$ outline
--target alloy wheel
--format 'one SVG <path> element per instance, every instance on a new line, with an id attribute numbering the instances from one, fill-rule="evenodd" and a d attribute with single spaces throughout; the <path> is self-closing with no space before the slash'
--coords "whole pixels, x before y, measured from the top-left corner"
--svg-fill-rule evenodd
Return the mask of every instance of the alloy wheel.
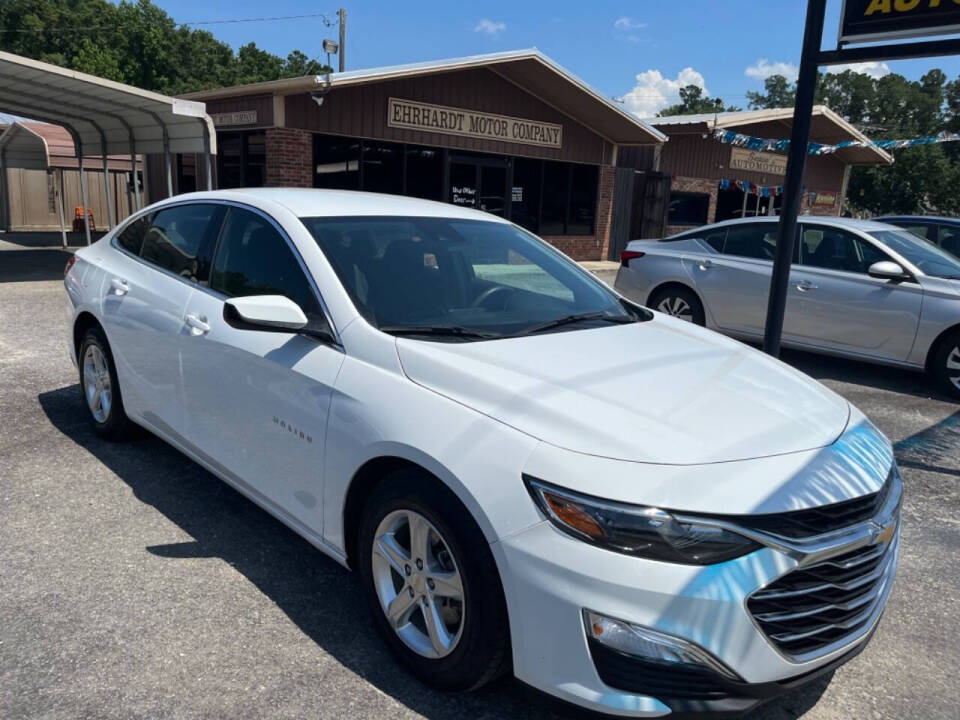
<path id="1" fill-rule="evenodd" d="M 950 382 L 958 389 L 960 389 L 960 346 L 955 346 L 948 355 L 946 361 L 947 376 Z"/>
<path id="2" fill-rule="evenodd" d="M 84 393 L 89 408 L 95 420 L 99 423 L 104 423 L 109 418 L 112 402 L 111 380 L 107 361 L 101 349 L 96 345 L 90 344 L 84 353 L 83 362 Z"/>
<path id="3" fill-rule="evenodd" d="M 687 301 L 677 296 L 671 295 L 663 298 L 657 306 L 657 310 L 686 321 L 693 322 L 693 313 L 691 308 Z"/>
<path id="4" fill-rule="evenodd" d="M 448 544 L 433 524 L 422 515 L 412 510 L 402 509 L 387 514 L 377 527 L 372 548 L 373 581 L 381 607 L 391 626 L 407 647 L 422 656 L 433 659 L 445 657 L 455 650 L 462 634 L 466 610 L 461 575 Z"/>

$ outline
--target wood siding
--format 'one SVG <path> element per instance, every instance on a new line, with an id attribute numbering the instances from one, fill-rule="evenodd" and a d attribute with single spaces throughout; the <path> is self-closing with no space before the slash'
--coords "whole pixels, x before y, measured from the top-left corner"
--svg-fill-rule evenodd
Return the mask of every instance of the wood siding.
<path id="1" fill-rule="evenodd" d="M 216 125 L 216 131 L 224 131 L 241 130 L 254 128 L 269 127 L 274 125 L 273 106 L 273 95 L 261 95 L 259 96 L 247 96 L 206 101 L 206 113 L 212 116 L 218 113 L 223 113 L 255 110 L 257 114 L 257 123 L 234 125 Z"/>
<path id="2" fill-rule="evenodd" d="M 720 143 L 711 137 L 702 138 L 700 133 L 676 134 L 671 135 L 669 141 L 661 148 L 660 171 L 684 177 L 714 180 L 726 179 L 747 181 L 761 185 L 774 186 L 783 184 L 784 176 L 730 169 L 730 160 L 733 146 Z M 809 156 L 805 165 L 804 184 L 808 189 L 824 191 L 841 191 L 845 164 L 833 156 Z M 779 138 L 784 134 L 783 126 L 775 135 L 770 128 L 765 131 L 757 125 L 750 133 L 757 136 Z"/>
<path id="3" fill-rule="evenodd" d="M 488 69 L 479 68 L 347 87 L 331 91 L 319 108 L 307 93 L 287 96 L 285 106 L 286 126 L 317 132 L 498 154 L 596 164 L 609 164 L 612 159 L 613 144 Z M 387 123 L 387 108 L 390 97 L 560 124 L 563 128 L 562 148 L 558 149 L 389 127 Z M 208 103 L 208 112 L 216 112 Z"/>

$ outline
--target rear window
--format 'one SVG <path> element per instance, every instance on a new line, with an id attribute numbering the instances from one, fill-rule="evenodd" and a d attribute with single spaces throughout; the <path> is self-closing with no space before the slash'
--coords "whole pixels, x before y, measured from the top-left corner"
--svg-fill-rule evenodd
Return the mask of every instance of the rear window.
<path id="1" fill-rule="evenodd" d="M 150 224 L 150 215 L 148 214 L 136 219 L 129 224 L 117 236 L 117 242 L 120 247 L 135 255 L 140 255 L 145 236 Z"/>

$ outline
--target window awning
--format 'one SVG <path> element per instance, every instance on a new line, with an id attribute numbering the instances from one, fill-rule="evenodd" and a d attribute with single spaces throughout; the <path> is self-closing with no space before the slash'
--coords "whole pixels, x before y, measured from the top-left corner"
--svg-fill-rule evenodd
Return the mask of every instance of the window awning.
<path id="1" fill-rule="evenodd" d="M 204 103 L 165 96 L 120 83 L 0 51 L 0 111 L 61 125 L 70 132 L 79 153 L 87 156 L 154 153 L 191 153 L 216 152 L 216 137 L 212 121 L 206 113 Z"/>

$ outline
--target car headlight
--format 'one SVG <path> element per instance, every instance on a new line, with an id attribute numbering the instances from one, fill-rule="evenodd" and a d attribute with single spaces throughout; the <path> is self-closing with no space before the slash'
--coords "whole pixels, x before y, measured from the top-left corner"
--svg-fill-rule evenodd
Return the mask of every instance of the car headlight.
<path id="1" fill-rule="evenodd" d="M 685 514 L 680 518 L 671 512 L 658 508 L 620 503 L 587 496 L 553 486 L 525 474 L 523 478 L 536 504 L 556 527 L 569 535 L 612 551 L 662 561 L 695 565 L 710 565 L 742 556 L 761 548 L 759 544 L 741 535 L 709 524 L 708 519 L 702 524 Z"/>

